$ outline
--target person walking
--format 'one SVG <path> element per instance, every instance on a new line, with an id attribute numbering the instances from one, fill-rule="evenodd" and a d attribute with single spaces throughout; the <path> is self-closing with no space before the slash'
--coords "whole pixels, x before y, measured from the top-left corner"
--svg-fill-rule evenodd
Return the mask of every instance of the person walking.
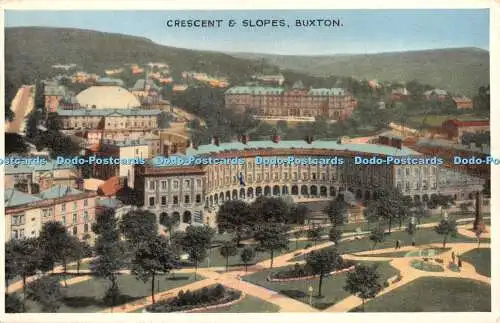
<path id="1" fill-rule="evenodd" d="M 401 241 L 397 240 L 396 241 L 395 249 L 399 249 L 399 246 L 400 242 Z"/>
<path id="2" fill-rule="evenodd" d="M 455 254 L 453 250 L 451 256 L 452 260 L 452 263 L 455 263 Z"/>
<path id="3" fill-rule="evenodd" d="M 458 267 L 461 268 L 462 266 L 462 262 L 459 256 L 458 259 Z"/>

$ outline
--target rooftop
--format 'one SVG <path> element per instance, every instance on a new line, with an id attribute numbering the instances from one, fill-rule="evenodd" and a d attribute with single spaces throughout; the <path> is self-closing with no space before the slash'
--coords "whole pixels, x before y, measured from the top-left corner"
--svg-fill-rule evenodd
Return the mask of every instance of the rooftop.
<path id="1" fill-rule="evenodd" d="M 5 207 L 12 207 L 43 200 L 41 198 L 31 195 L 22 192 L 14 189 L 7 189 L 5 190 L 4 201 Z"/>
<path id="2" fill-rule="evenodd" d="M 57 111 L 58 115 L 63 116 L 109 116 L 113 115 L 132 116 L 152 116 L 161 114 L 161 110 L 133 108 L 132 108 L 130 109 L 71 109 L 58 109 Z"/>
<path id="3" fill-rule="evenodd" d="M 76 195 L 83 193 L 82 191 L 77 190 L 65 185 L 56 185 L 52 187 L 37 194 L 41 199 L 53 199 L 65 197 L 65 196 Z"/>
<path id="4" fill-rule="evenodd" d="M 101 199 L 97 201 L 97 205 L 103 207 L 105 207 L 115 209 L 116 209 L 121 207 L 125 205 L 119 200 L 114 198 L 108 198 L 104 199 Z"/>
<path id="5" fill-rule="evenodd" d="M 4 169 L 6 175 L 22 174 L 29 173 L 38 172 L 42 172 L 58 170 L 72 169 L 76 170 L 76 167 L 73 165 L 58 165 L 55 160 L 47 160 L 47 163 L 44 165 L 6 165 Z"/>

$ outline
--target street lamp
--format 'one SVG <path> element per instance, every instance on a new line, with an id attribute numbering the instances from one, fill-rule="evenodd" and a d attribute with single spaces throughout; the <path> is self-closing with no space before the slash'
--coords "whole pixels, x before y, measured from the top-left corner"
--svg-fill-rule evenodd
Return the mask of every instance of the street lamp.
<path id="1" fill-rule="evenodd" d="M 314 290 L 312 286 L 310 285 L 308 289 L 309 295 L 309 302 L 312 307 L 312 298 L 313 292 Z"/>

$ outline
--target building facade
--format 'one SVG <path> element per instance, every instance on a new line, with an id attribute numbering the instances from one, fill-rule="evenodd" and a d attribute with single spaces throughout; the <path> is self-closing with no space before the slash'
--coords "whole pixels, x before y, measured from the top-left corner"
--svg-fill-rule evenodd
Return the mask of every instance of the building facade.
<path id="1" fill-rule="evenodd" d="M 163 214 L 179 214 L 181 218 L 181 229 L 191 223 L 215 225 L 215 217 L 219 205 L 228 200 L 239 199 L 250 201 L 259 196 L 291 196 L 296 202 L 302 202 L 331 199 L 343 191 L 349 190 L 360 203 L 372 199 L 377 195 L 377 187 L 396 187 L 415 201 L 428 202 L 433 195 L 444 193 L 460 199 L 467 199 L 471 193 L 481 190 L 485 180 L 477 179 L 473 182 L 462 179 L 461 175 L 437 165 L 356 165 L 353 156 L 362 156 L 366 158 L 391 155 L 425 157 L 419 153 L 407 148 L 376 144 L 342 144 L 326 141 L 314 141 L 310 143 L 301 141 L 264 141 L 250 142 L 245 144 L 240 142 L 232 143 L 204 145 L 197 148 L 189 148 L 186 154 L 224 159 L 231 158 L 240 158 L 245 161 L 240 165 L 228 165 L 178 166 L 172 165 L 158 166 L 154 160 L 149 165 L 137 166 L 135 183 L 144 207 L 154 213 L 159 217 Z M 296 164 L 290 165 L 260 165 L 256 163 L 256 157 L 285 157 L 296 156 L 302 158 L 344 158 L 345 164 L 331 165 Z M 244 179 L 244 185 L 239 181 L 240 176 Z M 460 179 L 452 182 L 449 177 Z"/>
<path id="2" fill-rule="evenodd" d="M 342 120 L 348 118 L 356 107 L 357 103 L 356 99 L 349 93 L 345 90 L 340 88 L 324 89 L 306 89 L 300 84 L 295 84 L 292 89 L 286 90 L 281 87 L 259 87 L 255 86 L 230 88 L 225 94 L 225 102 L 226 108 L 235 109 L 241 112 L 248 110 L 254 111 L 258 116 L 281 117 L 324 117 L 336 120 Z"/>

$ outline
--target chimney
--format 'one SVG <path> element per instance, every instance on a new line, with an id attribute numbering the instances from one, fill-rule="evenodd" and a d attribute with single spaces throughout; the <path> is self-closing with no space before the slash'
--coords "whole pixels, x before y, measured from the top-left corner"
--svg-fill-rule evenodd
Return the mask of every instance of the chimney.
<path id="1" fill-rule="evenodd" d="M 280 142 L 280 136 L 278 135 L 273 135 L 272 137 L 272 141 L 277 144 Z"/>
<path id="2" fill-rule="evenodd" d="M 313 140 L 314 142 L 314 137 L 312 136 L 307 136 L 306 135 L 305 140 L 308 144 L 312 144 Z"/>
<path id="3" fill-rule="evenodd" d="M 217 146 L 221 145 L 220 144 L 219 137 L 217 136 L 213 136 L 213 138 L 212 143 Z"/>
<path id="4" fill-rule="evenodd" d="M 398 138 L 392 138 L 391 146 L 398 149 L 402 149 L 402 140 Z"/>
<path id="5" fill-rule="evenodd" d="M 249 140 L 249 136 L 247 135 L 242 135 L 241 137 L 241 141 L 243 144 L 247 144 Z"/>
<path id="6" fill-rule="evenodd" d="M 27 179 L 27 194 L 32 194 L 32 175 L 29 175 Z"/>

